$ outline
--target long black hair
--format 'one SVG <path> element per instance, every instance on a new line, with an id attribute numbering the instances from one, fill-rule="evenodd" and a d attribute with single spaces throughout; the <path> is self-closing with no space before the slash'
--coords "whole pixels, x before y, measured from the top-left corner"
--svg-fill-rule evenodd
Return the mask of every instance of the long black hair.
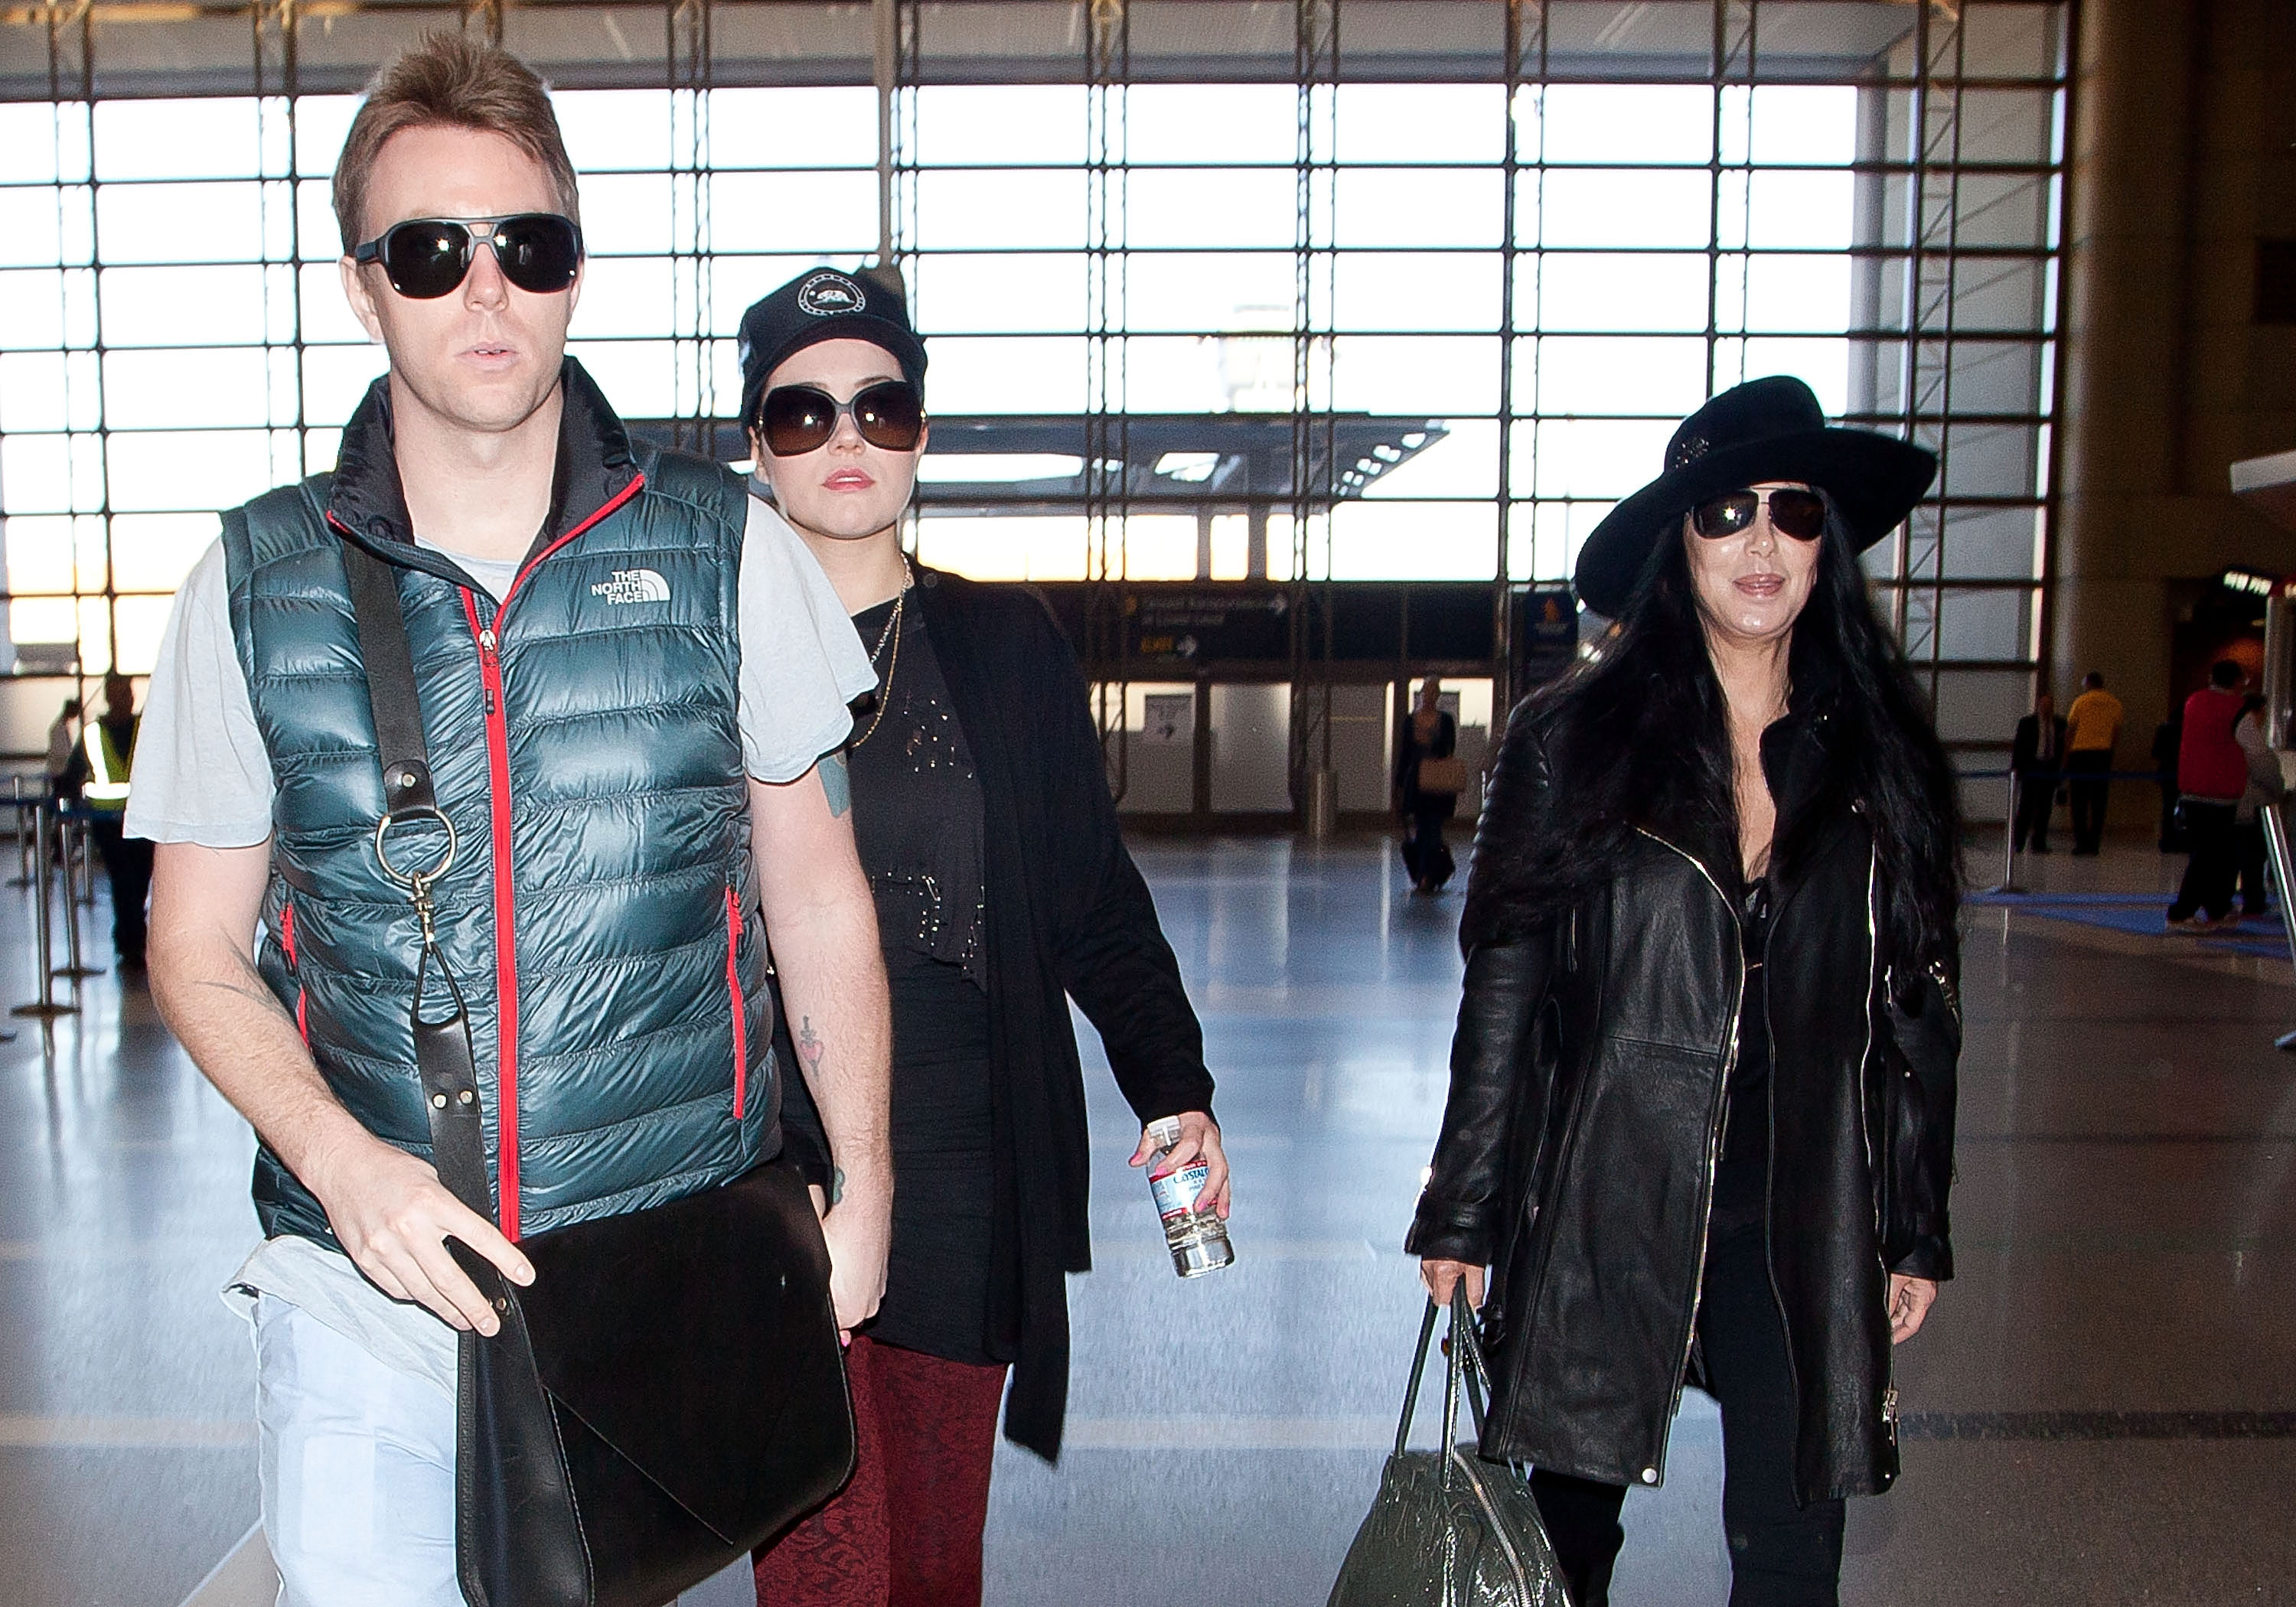
<path id="1" fill-rule="evenodd" d="M 1738 841 L 1726 699 L 1711 664 L 1678 521 L 1662 531 L 1612 632 L 1592 658 L 1523 701 L 1512 717 L 1481 822 L 1461 936 L 1467 944 L 1522 932 L 1558 915 L 1615 873 L 1636 826 L 1664 816 L 1702 817 Z M 1957 783 L 1924 698 L 1898 644 L 1877 615 L 1843 522 L 1830 502 L 1813 590 L 1793 628 L 1788 667 L 1795 709 L 1824 713 L 1826 760 L 1818 805 L 1782 821 L 1772 864 L 1790 871 L 1808 835 L 1841 808 L 1862 808 L 1875 839 L 1889 954 L 1917 969 L 1948 951 L 1962 885 Z"/>

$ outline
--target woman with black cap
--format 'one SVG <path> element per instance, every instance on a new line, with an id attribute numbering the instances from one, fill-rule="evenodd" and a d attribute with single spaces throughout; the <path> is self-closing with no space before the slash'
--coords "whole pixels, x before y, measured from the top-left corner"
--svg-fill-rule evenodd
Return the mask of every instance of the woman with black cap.
<path id="1" fill-rule="evenodd" d="M 1443 1132 L 1409 1238 L 1431 1292 L 1446 1300 L 1461 1281 L 1481 1310 L 1495 1390 L 1482 1454 L 1524 1465 L 1578 1607 L 1605 1603 L 1626 1487 L 1660 1481 L 1669 1429 L 1685 1381 L 1720 1402 L 1733 1605 L 1836 1602 L 1845 1496 L 1883 1491 L 1898 1473 L 1891 1347 L 1916 1332 L 1951 1265 L 1947 1212 L 1958 1049 L 1956 813 L 1954 775 L 1905 660 L 1875 615 L 1857 561 L 1924 496 L 1936 465 L 1927 451 L 1874 433 L 1829 428 L 1806 385 L 1772 377 L 1717 397 L 1676 431 L 1660 479 L 1619 505 L 1587 542 L 1575 577 L 1584 603 L 1616 622 L 1595 658 L 1513 712 L 1483 810 L 1462 929 L 1467 967 Z"/>
<path id="2" fill-rule="evenodd" d="M 892 1000 L 894 1213 L 884 1300 L 847 1351 L 858 1433 L 858 1470 L 846 1490 L 757 1560 L 758 1599 L 773 1607 L 972 1607 L 981 1600 L 981 1548 L 998 1403 L 1011 1367 L 1005 1435 L 1049 1459 L 1057 1455 L 1066 1400 L 1069 1346 L 1064 1274 L 1089 1267 L 1085 1095 L 1067 1001 L 1072 996 L 1100 1032 L 1120 1088 L 1144 1126 L 1134 1166 L 1150 1159 L 1145 1123 L 1177 1117 L 1183 1135 L 1168 1160 L 1208 1160 L 1203 1201 L 1226 1215 L 1228 1186 L 1200 1030 L 1145 885 L 1123 847 L 1078 666 L 1039 598 L 1023 587 L 979 584 L 912 562 L 898 538 L 929 433 L 921 397 L 927 357 L 899 295 L 874 276 L 823 269 L 800 276 L 750 308 L 742 322 L 743 408 L 761 486 L 822 564 L 879 669 L 879 692 L 848 750 L 856 840 L 875 894 Z M 796 1078 L 788 1080 L 792 1152 L 816 1154 L 832 1212 L 837 1177 Z M 808 1024 L 800 1018 L 787 1052 L 808 1066 Z"/>

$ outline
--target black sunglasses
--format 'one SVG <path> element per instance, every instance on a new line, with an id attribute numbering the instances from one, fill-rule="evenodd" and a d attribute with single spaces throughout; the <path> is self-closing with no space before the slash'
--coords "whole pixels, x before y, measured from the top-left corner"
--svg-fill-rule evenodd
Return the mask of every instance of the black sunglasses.
<path id="1" fill-rule="evenodd" d="M 380 263 L 396 291 L 411 299 L 430 299 L 447 296 L 464 283 L 481 242 L 491 250 L 506 281 L 529 293 L 545 294 L 564 291 L 573 283 L 584 254 L 580 227 L 570 218 L 554 213 L 529 213 L 486 219 L 411 218 L 390 226 L 374 240 L 357 247 L 352 255 L 358 264 Z"/>
<path id="2" fill-rule="evenodd" d="M 778 387 L 763 398 L 757 426 L 768 452 L 775 457 L 796 457 L 819 449 L 833 439 L 840 415 L 849 414 L 863 441 L 891 453 L 915 451 L 922 436 L 924 419 L 922 400 L 915 388 L 904 380 L 890 380 L 867 385 L 843 405 L 818 387 L 804 384 Z"/>
<path id="3" fill-rule="evenodd" d="M 1765 493 L 1748 488 L 1726 494 L 1699 504 L 1692 512 L 1693 528 L 1702 538 L 1719 539 L 1741 534 L 1751 527 L 1759 510 L 1767 503 L 1772 527 L 1780 533 L 1803 542 L 1816 540 L 1824 533 L 1827 505 L 1823 494 L 1814 490 L 1782 487 Z"/>

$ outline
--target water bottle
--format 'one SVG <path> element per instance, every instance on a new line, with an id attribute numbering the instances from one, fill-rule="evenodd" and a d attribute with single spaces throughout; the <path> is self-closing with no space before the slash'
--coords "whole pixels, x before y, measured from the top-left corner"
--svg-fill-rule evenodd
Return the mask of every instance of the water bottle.
<path id="1" fill-rule="evenodd" d="M 1231 1266 L 1234 1258 L 1226 1226 L 1214 1209 L 1197 1209 L 1196 1203 L 1208 1181 L 1209 1165 L 1201 1156 L 1177 1168 L 1171 1168 L 1166 1159 L 1181 1137 L 1181 1123 L 1177 1117 L 1160 1119 L 1147 1125 L 1146 1135 L 1154 1148 L 1147 1167 L 1152 1198 L 1162 1222 L 1177 1274 L 1185 1279 Z"/>

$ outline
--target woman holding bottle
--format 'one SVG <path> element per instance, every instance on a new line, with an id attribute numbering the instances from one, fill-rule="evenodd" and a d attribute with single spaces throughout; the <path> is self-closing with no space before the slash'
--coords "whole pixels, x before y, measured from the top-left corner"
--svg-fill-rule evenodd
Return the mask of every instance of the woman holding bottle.
<path id="1" fill-rule="evenodd" d="M 858 1428 L 858 1470 L 847 1489 L 757 1559 L 758 1600 L 770 1607 L 972 1607 L 981 1600 L 981 1544 L 1000 1396 L 1006 1437 L 1051 1460 L 1059 1451 L 1070 1357 L 1064 1275 L 1089 1267 L 1086 1110 L 1069 999 L 1098 1028 L 1120 1089 L 1144 1126 L 1131 1163 L 1167 1172 L 1203 1162 L 1202 1207 L 1226 1216 L 1229 1185 L 1199 1027 L 1145 885 L 1123 845 L 1079 668 L 1042 601 L 1025 587 L 977 583 L 913 562 L 898 534 L 930 435 L 921 398 L 927 356 L 898 294 L 874 275 L 815 270 L 750 307 L 742 321 L 743 406 L 759 484 L 822 564 L 879 670 L 879 691 L 847 750 L 857 847 L 876 897 L 892 1002 L 895 1203 L 886 1291 L 877 1317 L 855 1333 L 847 1357 Z M 822 1148 L 797 1078 L 784 1114 L 794 1153 Z M 1152 1144 L 1147 1125 L 1176 1118 L 1177 1143 Z M 789 1024 L 800 1069 L 811 1048 L 802 1019 Z M 834 1156 L 824 1156 L 825 1205 L 836 1209 Z"/>
<path id="2" fill-rule="evenodd" d="M 1952 1266 L 1947 1211 L 1959 1040 L 1956 780 L 1920 693 L 1870 601 L 1857 554 L 1899 524 L 1928 488 L 1936 463 L 1922 448 L 1869 432 L 1829 428 L 1800 381 L 1774 377 L 1725 392 L 1680 426 L 1658 480 L 1620 504 L 1583 548 L 1576 584 L 1587 606 L 1617 622 L 1595 659 L 1513 712 L 1482 812 L 1461 937 L 1468 958 L 1446 1119 L 1409 1239 L 1433 1295 L 1480 1304 L 1495 1385 L 1482 1454 L 1532 1467 L 1531 1488 L 1578 1607 L 1606 1603 L 1626 1488 L 1661 1480 L 1669 1427 L 1685 1382 L 1720 1402 L 1733 1607 L 1826 1607 L 1836 1601 L 1846 1497 L 1886 1490 L 1898 1472 L 1891 1348 L 1915 1334 Z"/>

